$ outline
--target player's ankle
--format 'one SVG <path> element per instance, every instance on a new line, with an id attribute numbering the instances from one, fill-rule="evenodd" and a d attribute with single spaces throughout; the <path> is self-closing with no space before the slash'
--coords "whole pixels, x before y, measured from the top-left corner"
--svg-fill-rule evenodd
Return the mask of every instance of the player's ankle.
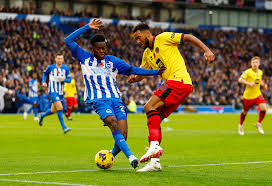
<path id="1" fill-rule="evenodd" d="M 151 141 L 150 144 L 150 148 L 155 148 L 153 147 L 159 146 L 159 141 Z"/>

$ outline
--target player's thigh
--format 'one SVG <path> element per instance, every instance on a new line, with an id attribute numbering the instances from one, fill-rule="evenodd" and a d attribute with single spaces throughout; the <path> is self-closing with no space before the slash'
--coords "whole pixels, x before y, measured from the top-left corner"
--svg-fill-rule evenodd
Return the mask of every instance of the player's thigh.
<path id="1" fill-rule="evenodd" d="M 266 111 L 266 102 L 263 96 L 261 95 L 257 98 L 256 99 L 256 105 L 258 105 L 261 111 Z"/>
<path id="2" fill-rule="evenodd" d="M 62 110 L 63 110 L 62 102 L 61 101 L 57 101 L 52 104 L 55 106 L 55 107 L 57 111 Z"/>
<path id="3" fill-rule="evenodd" d="M 123 102 L 119 101 L 112 101 L 112 103 L 111 104 L 115 115 L 118 121 L 121 120 L 127 120 L 127 115 L 128 111 L 127 107 Z"/>
<path id="4" fill-rule="evenodd" d="M 253 99 L 245 99 L 244 97 L 243 102 L 243 113 L 246 114 L 247 114 L 247 113 L 255 104 L 255 100 Z"/>
<path id="5" fill-rule="evenodd" d="M 119 125 L 118 127 L 118 122 L 115 116 L 111 115 L 108 116 L 103 120 L 107 125 L 110 129 L 111 131 L 120 130 Z"/>
<path id="6" fill-rule="evenodd" d="M 100 101 L 96 101 L 92 102 L 92 106 L 95 112 L 99 115 L 100 119 L 106 123 L 108 125 L 109 122 L 113 120 L 111 117 L 110 118 L 112 119 L 108 119 L 106 120 L 107 117 L 112 116 L 117 120 L 114 113 L 114 109 L 112 107 L 111 102 L 102 100 Z"/>
<path id="7" fill-rule="evenodd" d="M 52 113 L 56 113 L 57 110 L 53 102 L 51 105 L 51 110 L 50 108 L 51 112 Z"/>
<path id="8" fill-rule="evenodd" d="M 266 111 L 266 103 L 261 103 L 258 105 L 260 110 L 262 111 Z"/>
<path id="9" fill-rule="evenodd" d="M 78 108 L 78 103 L 76 98 L 74 98 L 74 103 L 73 108 L 76 109 Z"/>
<path id="10" fill-rule="evenodd" d="M 157 110 L 165 105 L 164 104 L 164 103 L 161 98 L 156 95 L 152 95 L 151 97 L 145 105 L 144 108 L 144 110 L 146 113 L 152 110 Z"/>

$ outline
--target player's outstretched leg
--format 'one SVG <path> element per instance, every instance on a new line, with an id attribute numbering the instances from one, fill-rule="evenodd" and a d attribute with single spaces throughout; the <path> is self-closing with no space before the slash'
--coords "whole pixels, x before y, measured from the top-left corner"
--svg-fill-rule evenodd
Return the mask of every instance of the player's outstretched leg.
<path id="1" fill-rule="evenodd" d="M 58 118 L 59 120 L 64 133 L 65 134 L 71 130 L 70 128 L 67 128 L 64 122 L 63 114 L 63 110 L 58 110 L 57 112 Z"/>
<path id="2" fill-rule="evenodd" d="M 104 121 L 108 126 L 111 129 L 113 137 L 115 141 L 115 143 L 123 152 L 126 156 L 130 162 L 130 163 L 133 168 L 137 168 L 138 166 L 138 159 L 133 155 L 128 146 L 124 137 L 119 129 L 118 125 L 117 120 L 114 116 L 108 116 Z"/>
<path id="3" fill-rule="evenodd" d="M 243 125 L 247 112 L 246 111 L 242 111 L 242 113 L 240 115 L 240 122 L 238 128 L 238 132 L 240 135 L 244 135 L 244 130 Z"/>
<path id="4" fill-rule="evenodd" d="M 111 151 L 114 157 L 118 155 L 116 154 L 118 154 L 122 151 L 121 150 L 117 144 L 118 143 L 114 143 L 114 147 L 113 147 L 112 151 Z"/>
<path id="5" fill-rule="evenodd" d="M 52 114 L 51 109 L 48 109 L 47 111 L 39 115 L 39 125 L 42 126 L 43 125 L 43 121 L 44 117 L 48 116 Z"/>
<path id="6" fill-rule="evenodd" d="M 160 162 L 160 156 L 153 156 L 155 157 L 151 158 L 151 161 L 144 167 L 136 171 L 137 172 L 146 172 L 157 171 L 161 171 L 162 169 Z M 159 143 L 161 143 L 162 136 L 161 131 L 161 127 L 159 130 L 160 134 L 159 132 Z"/>
<path id="7" fill-rule="evenodd" d="M 127 139 L 127 130 L 128 132 L 127 126 L 127 122 L 126 118 L 127 119 L 125 115 L 124 117 L 123 113 L 121 116 L 119 115 L 116 116 L 116 120 L 118 117 L 119 119 L 117 122 L 122 134 L 124 137 L 126 141 Z M 113 149 L 112 148 L 112 153 L 114 156 L 114 157 L 118 155 L 121 151 L 121 150 L 117 144 L 115 142 Z"/>
<path id="8" fill-rule="evenodd" d="M 35 121 L 39 121 L 39 118 L 37 117 L 38 115 L 38 106 L 34 105 L 36 106 L 33 106 L 34 115 L 34 119 Z"/>
<path id="9" fill-rule="evenodd" d="M 260 134 L 264 134 L 264 131 L 262 127 L 262 124 L 261 124 L 266 114 L 266 105 L 265 103 L 261 103 L 260 105 L 259 103 L 259 107 L 260 109 L 258 122 L 256 123 L 256 127 L 258 130 Z"/>
<path id="10" fill-rule="evenodd" d="M 147 122 L 148 127 L 149 131 L 149 135 L 150 147 L 146 153 L 141 157 L 140 162 L 144 162 L 149 160 L 153 157 L 162 155 L 163 151 L 163 150 L 160 146 L 160 142 L 159 144 L 160 138 L 160 126 L 161 120 L 158 111 L 154 110 L 149 110 L 151 111 L 146 112 L 148 121 Z"/>

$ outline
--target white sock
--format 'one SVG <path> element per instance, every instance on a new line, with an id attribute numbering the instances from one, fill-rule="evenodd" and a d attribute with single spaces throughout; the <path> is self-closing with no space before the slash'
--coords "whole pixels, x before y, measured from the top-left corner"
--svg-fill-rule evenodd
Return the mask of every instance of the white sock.
<path id="1" fill-rule="evenodd" d="M 159 142 L 157 141 L 151 141 L 150 144 L 150 148 L 155 148 L 153 147 L 159 146 Z"/>
<path id="2" fill-rule="evenodd" d="M 160 163 L 160 158 L 151 158 L 151 162 L 154 163 L 156 163 L 154 162 Z"/>

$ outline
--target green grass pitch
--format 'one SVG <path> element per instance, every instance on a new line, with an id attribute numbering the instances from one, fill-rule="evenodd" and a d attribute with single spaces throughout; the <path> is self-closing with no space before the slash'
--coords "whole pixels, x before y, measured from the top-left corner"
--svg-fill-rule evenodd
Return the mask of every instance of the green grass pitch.
<path id="1" fill-rule="evenodd" d="M 0 185 L 142 185 L 259 185 L 272 185 L 272 135 L 271 116 L 267 115 L 263 123 L 265 135 L 259 134 L 253 125 L 257 120 L 257 114 L 248 115 L 245 122 L 245 136 L 238 136 L 238 130 L 239 114 L 174 114 L 169 118 L 170 122 L 162 124 L 163 138 L 161 146 L 165 149 L 161 159 L 163 172 L 135 173 L 122 152 L 116 157 L 115 162 L 111 170 L 99 170 L 94 163 L 94 156 L 100 150 L 113 148 L 113 139 L 108 128 L 103 126 L 97 115 L 73 115 L 74 120 L 70 122 L 66 121 L 67 125 L 73 130 L 66 135 L 62 134 L 61 128 L 56 115 L 52 115 L 44 120 L 44 126 L 40 127 L 37 122 L 33 122 L 33 115 L 24 121 L 21 115 L 0 115 Z M 144 147 L 148 145 L 147 140 L 148 133 L 145 115 L 141 114 L 128 115 L 128 143 L 132 151 L 139 159 L 145 152 Z M 223 164 L 225 163 L 238 163 L 236 164 Z M 30 173 L 28 174 L 16 174 L 18 173 Z"/>

